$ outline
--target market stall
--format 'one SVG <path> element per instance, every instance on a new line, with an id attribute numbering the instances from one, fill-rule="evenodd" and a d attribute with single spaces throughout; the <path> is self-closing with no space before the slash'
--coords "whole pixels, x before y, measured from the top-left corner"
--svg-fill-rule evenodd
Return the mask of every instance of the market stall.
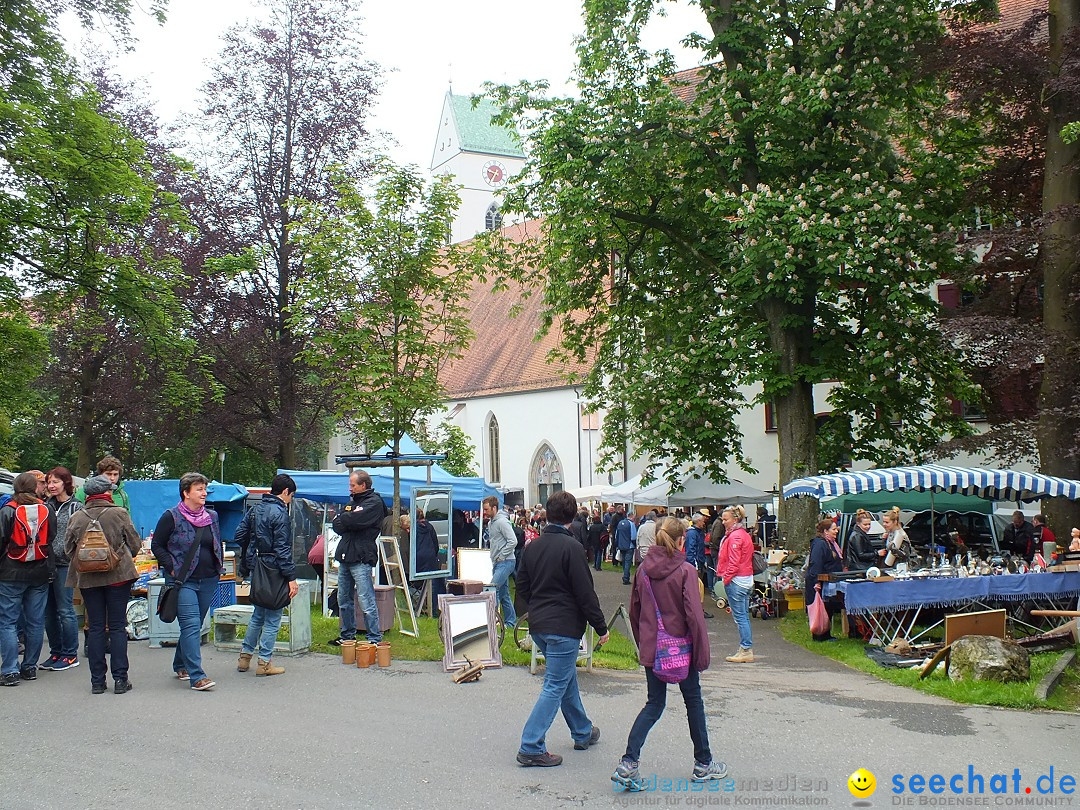
<path id="1" fill-rule="evenodd" d="M 1009 611 L 1008 620 L 1014 631 L 1022 635 L 1044 630 L 1030 618 L 1030 610 L 1070 610 L 1080 594 L 1080 572 L 1061 573 L 1037 573 L 958 577 L 915 577 L 884 582 L 858 581 L 839 582 L 825 588 L 825 596 L 837 591 L 845 594 L 845 609 L 848 614 L 865 618 L 877 638 L 887 645 L 900 638 L 915 642 L 942 624 L 944 612 L 955 614 L 1006 607 Z"/>

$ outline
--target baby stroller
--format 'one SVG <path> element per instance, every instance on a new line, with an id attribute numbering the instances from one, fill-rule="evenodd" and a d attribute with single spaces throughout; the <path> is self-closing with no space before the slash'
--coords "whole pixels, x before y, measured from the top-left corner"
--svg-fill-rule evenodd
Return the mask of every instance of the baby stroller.
<path id="1" fill-rule="evenodd" d="M 769 571 L 754 576 L 754 586 L 749 599 L 749 613 L 752 617 L 766 620 L 777 616 L 775 604 L 770 598 Z M 728 605 L 724 583 L 717 576 L 712 591 L 718 608 L 727 609 Z M 716 576 L 715 569 L 705 564 L 709 571 Z"/>

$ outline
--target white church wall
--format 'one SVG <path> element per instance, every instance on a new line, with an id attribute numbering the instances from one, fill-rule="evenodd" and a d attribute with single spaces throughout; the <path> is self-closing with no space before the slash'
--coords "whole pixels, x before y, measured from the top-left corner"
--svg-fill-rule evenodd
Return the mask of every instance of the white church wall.
<path id="1" fill-rule="evenodd" d="M 474 153 L 461 152 L 434 169 L 433 175 L 452 174 L 460 187 L 459 192 L 461 204 L 454 218 L 451 233 L 451 241 L 456 243 L 468 239 L 485 230 L 485 217 L 492 202 L 499 202 L 499 190 L 505 186 L 505 179 L 493 186 L 484 179 L 493 175 L 513 177 L 523 168 L 523 159 Z M 503 224 L 511 224 L 510 219 L 504 219 Z"/>

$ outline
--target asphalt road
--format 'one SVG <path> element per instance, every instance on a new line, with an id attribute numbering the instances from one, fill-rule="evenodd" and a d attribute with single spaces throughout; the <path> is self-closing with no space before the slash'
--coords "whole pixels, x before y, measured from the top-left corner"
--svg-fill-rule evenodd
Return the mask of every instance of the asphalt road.
<path id="1" fill-rule="evenodd" d="M 590 751 L 575 751 L 564 723 L 557 719 L 548 738 L 549 749 L 566 757 L 558 769 L 519 768 L 514 759 L 521 729 L 542 681 L 521 668 L 489 669 L 478 683 L 455 685 L 437 663 L 396 662 L 388 670 L 346 668 L 334 657 L 318 655 L 276 659 L 288 672 L 268 679 L 235 672 L 235 656 L 203 646 L 206 669 L 219 685 L 212 693 L 197 693 L 170 677 L 172 652 L 131 644 L 132 693 L 90 695 L 88 667 L 40 675 L 38 680 L 0 691 L 0 808 L 327 808 L 535 808 L 636 806 L 755 807 L 890 806 L 1080 806 L 1080 798 L 1061 792 L 1062 776 L 1080 777 L 1080 716 L 961 707 L 881 682 L 783 642 L 773 622 L 754 621 L 756 664 L 739 666 L 722 661 L 738 644 L 729 616 L 716 610 L 710 623 L 714 665 L 703 677 L 713 754 L 729 763 L 731 783 L 696 793 L 673 781 L 690 775 L 692 750 L 678 693 L 669 689 L 669 708 L 650 736 L 642 755 L 642 775 L 674 780 L 646 794 L 617 794 L 608 779 L 624 748 L 626 735 L 646 696 L 641 673 L 580 673 L 584 703 L 603 737 Z M 598 574 L 598 592 L 609 615 L 628 593 L 616 572 Z M 857 803 L 847 788 L 848 775 L 862 767 L 876 774 L 874 795 Z M 944 776 L 944 794 L 911 792 L 910 778 Z M 993 774 L 1007 775 L 1007 794 L 991 794 Z M 1046 786 L 1053 766 L 1055 793 L 1042 796 L 1037 788 Z M 897 775 L 903 779 L 904 793 L 892 792 Z M 980 781 L 986 793 L 970 795 Z"/>

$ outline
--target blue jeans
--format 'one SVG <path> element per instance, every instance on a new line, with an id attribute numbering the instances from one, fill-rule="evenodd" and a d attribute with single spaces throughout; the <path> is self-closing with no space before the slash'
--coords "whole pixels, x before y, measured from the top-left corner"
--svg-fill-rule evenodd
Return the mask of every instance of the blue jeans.
<path id="1" fill-rule="evenodd" d="M 88 631 L 87 644 L 87 658 L 92 684 L 105 684 L 108 668 L 106 664 L 105 629 L 107 624 L 109 632 L 109 648 L 111 667 L 114 680 L 125 680 L 128 676 L 128 639 L 126 629 L 126 610 L 130 594 L 130 586 L 126 583 L 121 586 L 106 586 L 80 589 L 87 614 Z"/>
<path id="2" fill-rule="evenodd" d="M 493 568 L 492 582 L 496 587 L 498 601 L 502 609 L 504 627 L 509 628 L 514 627 L 517 622 L 517 617 L 511 596 L 508 582 L 511 575 L 515 573 L 516 567 L 515 560 L 512 558 L 496 563 Z"/>
<path id="3" fill-rule="evenodd" d="M 545 657 L 545 675 L 540 694 L 524 727 L 521 740 L 520 753 L 538 754 L 546 752 L 545 738 L 546 734 L 560 709 L 575 742 L 587 743 L 592 733 L 592 724 L 585 711 L 579 694 L 576 668 L 580 639 L 533 632 L 532 636 L 533 642 Z"/>
<path id="4" fill-rule="evenodd" d="M 179 594 L 177 619 L 180 629 L 180 636 L 174 656 L 173 665 L 174 671 L 186 670 L 189 674 L 191 684 L 207 676 L 202 667 L 201 652 L 202 625 L 217 590 L 219 579 L 215 577 L 206 577 L 201 579 L 188 579 L 183 585 Z M 172 582 L 173 578 L 166 574 L 166 582 Z"/>
<path id="5" fill-rule="evenodd" d="M 24 582 L 1 581 L 0 586 L 0 656 L 2 660 L 0 674 L 6 675 L 19 672 L 21 668 L 36 667 L 42 648 L 44 615 L 49 583 L 37 585 Z M 21 667 L 19 663 L 17 626 L 21 617 L 25 626 L 25 647 Z"/>
<path id="6" fill-rule="evenodd" d="M 270 661 L 273 653 L 284 610 L 283 608 L 274 610 L 255 605 L 251 620 L 248 625 L 242 645 L 242 652 L 251 655 L 258 649 L 258 657 L 264 661 Z"/>
<path id="7" fill-rule="evenodd" d="M 341 629 L 341 638 L 346 639 L 355 639 L 357 630 L 355 621 L 354 590 L 365 620 L 367 640 L 372 643 L 380 642 L 382 638 L 372 575 L 373 566 L 364 563 L 342 564 L 338 568 L 338 599 Z"/>
<path id="8" fill-rule="evenodd" d="M 739 586 L 733 581 L 725 586 L 725 591 L 732 615 L 739 631 L 740 639 L 740 649 L 752 649 L 752 638 L 749 614 L 749 599 L 752 588 Z"/>
<path id="9" fill-rule="evenodd" d="M 630 584 L 630 576 L 634 553 L 634 549 L 630 549 L 628 550 L 621 550 L 620 553 L 622 556 L 623 578 L 624 584 Z"/>
<path id="10" fill-rule="evenodd" d="M 598 571 L 602 569 L 602 565 L 604 558 L 606 545 L 602 545 L 596 549 L 594 559 L 594 568 Z"/>
<path id="11" fill-rule="evenodd" d="M 58 566 L 48 592 L 44 627 L 48 638 L 51 656 L 76 658 L 78 654 L 79 627 L 73 603 L 73 588 L 66 587 L 65 583 L 67 578 L 68 566 Z"/>
<path id="12" fill-rule="evenodd" d="M 641 749 L 650 730 L 662 715 L 666 704 L 667 684 L 656 677 L 652 668 L 645 668 L 648 691 L 647 702 L 635 720 L 630 731 L 624 758 L 638 763 Z M 692 668 L 688 677 L 678 684 L 686 707 L 689 728 L 694 747 L 695 762 L 708 764 L 712 761 L 704 707 L 698 672 Z"/>

